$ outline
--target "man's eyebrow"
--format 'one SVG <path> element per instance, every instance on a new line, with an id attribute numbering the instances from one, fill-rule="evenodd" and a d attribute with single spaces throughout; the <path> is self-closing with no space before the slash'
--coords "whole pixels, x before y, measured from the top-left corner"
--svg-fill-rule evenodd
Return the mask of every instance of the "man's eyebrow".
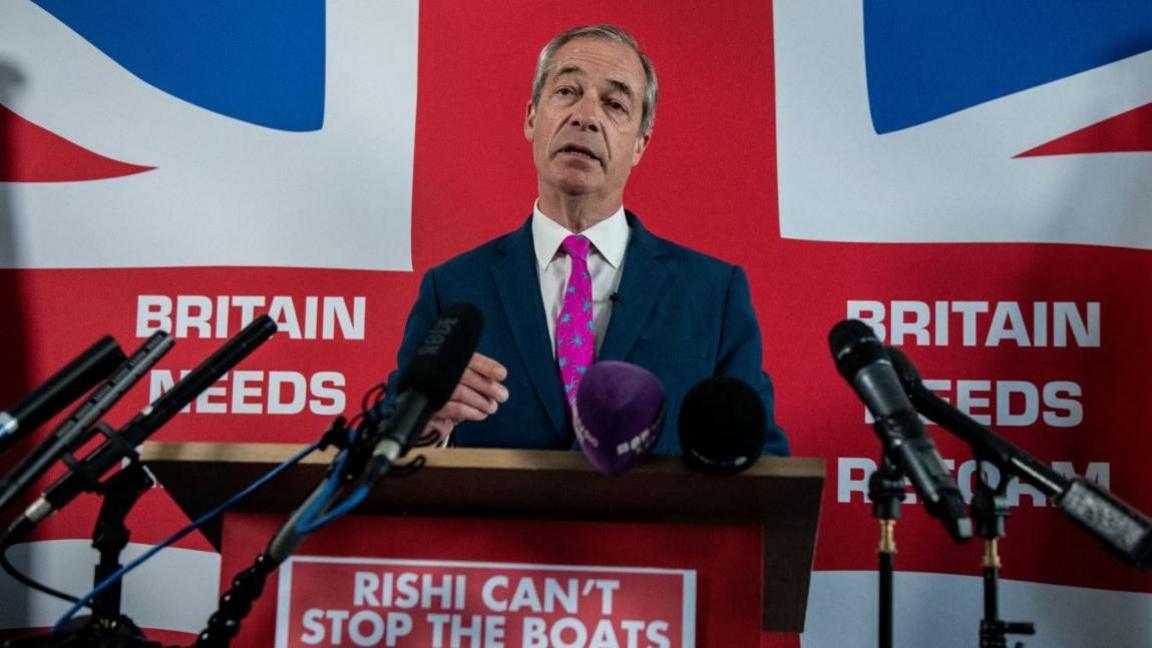
<path id="1" fill-rule="evenodd" d="M 634 99 L 634 93 L 631 87 L 626 83 L 616 80 L 609 80 L 610 85 L 623 94 L 629 99 Z"/>

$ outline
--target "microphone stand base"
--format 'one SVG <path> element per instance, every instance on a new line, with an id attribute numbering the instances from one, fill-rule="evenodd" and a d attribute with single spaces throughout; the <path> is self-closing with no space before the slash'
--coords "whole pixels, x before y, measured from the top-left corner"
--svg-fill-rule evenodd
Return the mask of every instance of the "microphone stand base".
<path id="1" fill-rule="evenodd" d="M 129 619 L 123 616 L 117 619 L 98 618 L 87 616 L 76 618 L 67 631 L 56 633 L 31 635 L 7 640 L 1 645 L 6 648 L 162 648 L 162 644 L 146 640 L 139 628 Z"/>

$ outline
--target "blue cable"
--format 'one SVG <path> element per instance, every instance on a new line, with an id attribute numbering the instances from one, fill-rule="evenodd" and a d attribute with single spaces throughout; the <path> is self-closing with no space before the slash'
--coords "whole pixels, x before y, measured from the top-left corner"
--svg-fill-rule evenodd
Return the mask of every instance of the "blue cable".
<path id="1" fill-rule="evenodd" d="M 336 465 L 325 481 L 323 491 L 301 515 L 294 527 L 294 532 L 301 535 L 310 533 L 328 524 L 351 511 L 365 499 L 370 489 L 368 485 L 363 485 L 358 488 L 334 509 L 325 514 L 321 513 L 322 508 L 326 506 L 331 496 L 339 487 L 348 457 L 349 452 L 344 449 L 336 459 Z M 351 448 L 355 442 L 356 430 L 350 426 L 347 447 Z"/>
<path id="2" fill-rule="evenodd" d="M 310 533 L 330 523 L 340 517 L 348 513 L 359 505 L 366 497 L 370 490 L 369 485 L 361 485 L 335 508 L 314 521 L 310 522 L 303 516 L 296 526 L 296 531 L 301 534 Z"/>
<path id="3" fill-rule="evenodd" d="M 161 550 L 184 537 L 207 521 L 218 515 L 252 492 L 290 467 L 318 448 L 323 441 L 318 441 L 301 450 L 295 455 L 225 501 L 214 509 L 181 529 L 171 536 L 155 546 L 136 559 L 125 565 L 109 576 L 76 602 L 57 622 L 53 628 L 53 633 L 59 633 L 77 612 L 84 607 L 96 596 Z"/>

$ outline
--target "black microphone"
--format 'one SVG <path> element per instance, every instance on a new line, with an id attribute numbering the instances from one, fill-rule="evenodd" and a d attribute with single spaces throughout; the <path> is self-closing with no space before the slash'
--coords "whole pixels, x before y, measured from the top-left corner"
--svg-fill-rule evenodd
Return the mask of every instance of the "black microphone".
<path id="1" fill-rule="evenodd" d="M 398 380 L 395 399 L 390 414 L 379 421 L 379 429 L 365 431 L 374 447 L 359 483 L 372 483 L 388 470 L 395 460 L 406 452 L 414 435 L 419 435 L 432 415 L 447 403 L 464 372 L 478 345 L 483 324 L 483 316 L 480 310 L 472 304 L 462 302 L 447 306 L 425 336 Z"/>
<path id="2" fill-rule="evenodd" d="M 622 298 L 619 293 L 614 291 L 609 295 L 609 299 L 612 303 L 617 304 L 622 304 L 624 300 Z"/>
<path id="3" fill-rule="evenodd" d="M 413 435 L 420 435 L 430 417 L 447 403 L 478 345 L 483 322 L 482 313 L 474 305 L 462 302 L 447 306 L 426 334 L 397 381 L 397 395 L 387 411 L 371 410 L 365 413 L 364 420 L 357 429 L 357 447 L 372 451 L 362 466 L 347 469 L 351 480 L 348 491 L 370 488 L 409 449 Z M 279 564 L 288 558 L 308 535 L 297 528 L 299 520 L 319 502 L 325 508 L 331 507 L 333 502 L 320 500 L 332 495 L 323 481 L 294 512 L 270 541 L 265 553 L 273 565 Z"/>
<path id="4" fill-rule="evenodd" d="M 268 315 L 261 315 L 153 402 L 145 407 L 140 413 L 93 451 L 67 474 L 51 485 L 37 501 L 33 503 L 13 525 L 9 533 L 17 533 L 17 526 L 26 530 L 69 503 L 82 492 L 93 488 L 93 482 L 117 464 L 121 459 L 134 455 L 135 448 L 215 382 L 276 332 L 278 327 Z"/>
<path id="5" fill-rule="evenodd" d="M 1080 477 L 1067 477 L 1058 473 L 1028 453 L 980 424 L 941 398 L 925 386 L 915 366 L 900 350 L 889 347 L 888 351 L 905 391 L 920 412 L 970 445 L 978 459 L 989 461 L 1040 490 L 1052 499 L 1057 508 L 1101 541 L 1109 552 L 1130 564 L 1146 570 L 1152 568 L 1152 520 L 1099 486 Z"/>
<path id="6" fill-rule="evenodd" d="M 0 511 L 4 510 L 14 498 L 26 489 L 47 470 L 51 465 L 72 448 L 78 448 L 97 432 L 96 424 L 111 408 L 173 345 L 173 340 L 166 332 L 158 331 L 147 340 L 113 372 L 111 376 L 78 407 L 31 453 L 25 457 L 7 476 L 0 480 Z"/>
<path id="7" fill-rule="evenodd" d="M 711 474 L 735 474 L 753 465 L 762 454 L 767 432 L 767 415 L 759 394 L 745 382 L 733 377 L 719 376 L 704 380 L 692 388 L 685 397 L 681 406 L 678 420 L 683 462 L 690 468 Z"/>
<path id="8" fill-rule="evenodd" d="M 957 484 L 949 473 L 904 390 L 885 349 L 870 327 L 858 320 L 845 320 L 834 326 L 829 334 L 830 347 L 839 372 L 849 382 L 876 419 L 874 429 L 882 441 L 885 451 L 909 479 L 929 513 L 941 521 L 953 539 L 959 542 L 973 537 L 973 526 Z"/>
<path id="9" fill-rule="evenodd" d="M 67 405 L 96 385 L 107 376 L 125 359 L 125 355 L 111 336 L 104 336 L 10 409 L 0 413 L 0 454 L 58 413 Z"/>

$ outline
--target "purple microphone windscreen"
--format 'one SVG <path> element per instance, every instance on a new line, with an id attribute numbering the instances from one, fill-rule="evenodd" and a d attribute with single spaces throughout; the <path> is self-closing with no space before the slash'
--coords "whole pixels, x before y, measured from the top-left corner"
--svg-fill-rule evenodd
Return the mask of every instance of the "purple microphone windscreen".
<path id="1" fill-rule="evenodd" d="M 618 474 L 628 469 L 647 454 L 659 437 L 665 416 L 665 391 L 659 379 L 649 371 L 629 363 L 614 361 L 602 361 L 590 367 L 578 387 L 573 416 L 574 429 L 584 454 L 597 469 L 608 474 Z"/>

